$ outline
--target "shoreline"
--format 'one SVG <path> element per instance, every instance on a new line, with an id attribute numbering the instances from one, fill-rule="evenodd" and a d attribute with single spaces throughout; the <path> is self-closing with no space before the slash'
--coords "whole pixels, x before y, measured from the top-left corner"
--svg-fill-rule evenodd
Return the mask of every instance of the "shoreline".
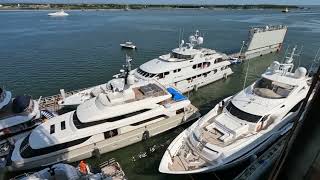
<path id="1" fill-rule="evenodd" d="M 273 5 L 269 4 L 247 5 L 173 5 L 163 4 L 165 5 L 147 4 L 90 4 L 50 4 L 22 3 L 16 4 L 11 3 L 0 4 L 0 11 L 3 10 L 58 10 L 62 9 L 67 10 L 121 10 L 134 10 L 149 9 L 153 10 L 153 9 L 157 10 L 166 9 L 170 10 L 172 9 L 176 10 L 177 9 L 189 9 L 210 10 L 282 10 L 286 8 L 293 9 L 299 9 L 304 8 L 299 6 L 291 5 Z"/>

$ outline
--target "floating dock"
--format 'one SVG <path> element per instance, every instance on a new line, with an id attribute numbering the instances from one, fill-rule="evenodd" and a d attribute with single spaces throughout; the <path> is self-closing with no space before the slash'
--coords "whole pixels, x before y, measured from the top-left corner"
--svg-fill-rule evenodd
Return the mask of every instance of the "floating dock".
<path id="1" fill-rule="evenodd" d="M 288 27 L 283 25 L 268 25 L 270 26 L 258 27 L 254 27 L 249 30 L 249 35 L 247 41 L 244 41 L 242 46 L 240 50 L 240 52 L 232 54 L 229 55 L 230 58 L 239 58 L 245 60 L 251 59 L 260 56 L 271 53 L 280 51 L 281 47 L 282 47 L 285 36 L 287 32 Z"/>

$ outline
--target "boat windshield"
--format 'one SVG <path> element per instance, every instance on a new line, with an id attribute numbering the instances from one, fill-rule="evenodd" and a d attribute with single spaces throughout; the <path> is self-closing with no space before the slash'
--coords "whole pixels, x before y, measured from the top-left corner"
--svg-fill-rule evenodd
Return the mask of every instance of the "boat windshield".
<path id="1" fill-rule="evenodd" d="M 173 51 L 170 55 L 170 59 L 171 58 L 183 59 L 190 60 L 194 58 L 194 55 L 185 55 L 174 52 Z"/>
<path id="2" fill-rule="evenodd" d="M 254 94 L 255 94 L 261 97 L 273 99 L 277 99 L 286 98 L 290 93 L 293 90 L 294 86 L 288 85 L 281 83 L 274 82 L 268 79 L 264 78 L 262 78 L 255 83 L 253 90 Z"/>
<path id="3" fill-rule="evenodd" d="M 226 109 L 227 109 L 229 113 L 238 118 L 246 121 L 255 123 L 259 121 L 260 120 L 262 116 L 254 115 L 243 111 L 239 109 L 230 101 L 226 107 Z"/>

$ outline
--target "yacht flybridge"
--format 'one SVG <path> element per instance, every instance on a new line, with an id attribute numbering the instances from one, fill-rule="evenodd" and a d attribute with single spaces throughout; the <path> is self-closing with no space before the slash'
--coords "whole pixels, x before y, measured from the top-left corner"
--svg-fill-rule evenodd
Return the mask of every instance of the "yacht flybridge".
<path id="1" fill-rule="evenodd" d="M 138 69 L 131 70 L 131 65 L 130 63 L 131 59 L 127 60 L 127 64 L 126 67 L 129 67 L 130 74 L 134 76 L 135 82 L 142 81 L 156 80 L 161 84 L 165 86 L 171 86 L 184 93 L 211 83 L 223 78 L 226 78 L 233 73 L 229 65 L 231 64 L 227 59 L 229 58 L 224 54 L 214 50 L 200 47 L 203 42 L 203 37 L 199 36 L 199 31 L 196 31 L 195 35 L 189 37 L 190 42 L 185 44 L 183 40 L 178 48 L 173 49 L 171 53 L 163 55 L 155 59 L 149 61 L 143 64 Z M 59 102 L 59 105 L 65 106 L 72 105 L 79 105 L 87 100 L 97 96 L 99 93 L 104 92 L 109 83 L 99 85 L 85 90 L 65 98 Z M 62 97 L 66 97 L 63 94 Z"/>
<path id="2" fill-rule="evenodd" d="M 167 149 L 161 161 L 159 169 L 160 172 L 172 174 L 183 174 L 196 173 L 219 170 L 235 164 L 251 156 L 259 151 L 289 130 L 292 125 L 292 121 L 296 114 L 309 89 L 309 82 L 311 78 L 307 76 L 307 70 L 302 67 L 298 67 L 292 74 L 293 64 L 292 62 L 295 48 L 291 56 L 287 57 L 285 63 L 280 63 L 276 61 L 262 74 L 261 78 L 248 87 L 231 97 L 225 99 L 217 105 L 211 111 L 196 122 L 192 126 L 181 133 L 170 145 Z"/>
<path id="3" fill-rule="evenodd" d="M 134 83 L 134 77 L 125 71 L 123 79 L 115 80 L 109 84 L 108 90 L 89 100 L 78 106 L 76 110 L 51 119 L 37 127 L 26 137 L 16 142 L 7 166 L 9 170 L 27 169 L 64 161 L 72 162 L 91 157 L 91 156 L 108 152 L 121 148 L 158 134 L 180 125 L 191 120 L 200 117 L 197 108 L 192 105 L 188 99 L 172 87 L 165 88 L 155 81 Z"/>

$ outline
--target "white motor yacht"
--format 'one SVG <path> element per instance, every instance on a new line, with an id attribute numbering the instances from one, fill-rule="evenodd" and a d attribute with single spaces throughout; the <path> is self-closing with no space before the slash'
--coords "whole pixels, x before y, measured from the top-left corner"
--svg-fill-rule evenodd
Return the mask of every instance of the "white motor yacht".
<path id="1" fill-rule="evenodd" d="M 107 91 L 79 105 L 76 110 L 53 118 L 37 127 L 26 137 L 16 142 L 7 163 L 8 170 L 13 170 L 28 169 L 56 163 L 62 161 L 72 162 L 115 150 L 143 140 L 178 126 L 184 123 L 199 117 L 198 111 L 186 97 L 172 87 L 165 88 L 155 81 L 134 83 L 134 77 L 126 71 L 124 81 L 110 83 Z"/>
<path id="2" fill-rule="evenodd" d="M 130 41 L 128 41 L 119 45 L 123 48 L 136 49 L 136 45 L 132 44 L 134 43 Z"/>
<path id="3" fill-rule="evenodd" d="M 199 36 L 199 31 L 196 31 L 195 35 L 189 37 L 189 42 L 185 47 L 184 41 L 181 42 L 180 47 L 173 49 L 171 53 L 159 57 L 142 64 L 138 69 L 131 70 L 131 65 L 128 59 L 126 67 L 130 67 L 130 73 L 135 77 L 135 81 L 145 81 L 156 80 L 161 84 L 165 86 L 171 86 L 179 90 L 180 92 L 185 93 L 192 90 L 196 90 L 201 87 L 209 84 L 221 79 L 226 78 L 233 73 L 230 67 L 230 63 L 227 56 L 214 50 L 200 47 L 203 42 L 203 37 Z M 85 90 L 65 98 L 59 102 L 59 105 L 65 106 L 72 105 L 77 105 L 82 103 L 89 99 L 96 97 L 99 93 L 104 91 L 108 85 L 108 83 L 100 85 Z"/>
<path id="4" fill-rule="evenodd" d="M 307 70 L 302 67 L 298 67 L 293 74 L 293 58 L 294 50 L 290 57 L 287 57 L 285 63 L 274 62 L 258 80 L 248 87 L 231 97 L 225 99 L 217 105 L 208 113 L 179 135 L 175 139 L 166 150 L 159 167 L 159 171 L 163 173 L 176 174 L 183 174 L 198 173 L 219 170 L 229 167 L 246 159 L 263 149 L 288 131 L 292 126 L 293 120 L 297 113 L 302 102 L 305 98 L 309 89 L 311 78 L 307 76 Z"/>
<path id="5" fill-rule="evenodd" d="M 70 14 L 66 13 L 62 8 L 61 10 L 53 13 L 48 13 L 48 16 L 60 17 L 67 16 Z"/>

